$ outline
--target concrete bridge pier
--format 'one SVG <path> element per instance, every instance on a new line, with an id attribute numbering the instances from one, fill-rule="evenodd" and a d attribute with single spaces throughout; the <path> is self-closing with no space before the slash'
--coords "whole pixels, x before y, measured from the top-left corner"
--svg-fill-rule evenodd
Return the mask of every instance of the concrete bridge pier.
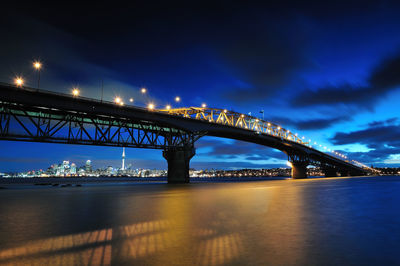
<path id="1" fill-rule="evenodd" d="M 350 176 L 350 175 L 349 171 L 342 170 L 340 171 L 339 172 L 341 177 L 346 177 Z"/>
<path id="2" fill-rule="evenodd" d="M 363 176 L 367 173 L 365 173 L 361 171 L 350 171 L 349 174 L 349 176 Z"/>
<path id="3" fill-rule="evenodd" d="M 308 164 L 304 162 L 291 162 L 292 166 L 291 173 L 292 178 L 295 179 L 300 179 L 307 178 L 307 166 Z"/>
<path id="4" fill-rule="evenodd" d="M 163 151 L 163 157 L 167 160 L 168 164 L 168 183 L 190 183 L 189 172 L 189 164 L 191 159 L 195 154 L 195 147 L 183 147 L 185 148 L 168 149 Z"/>
<path id="5" fill-rule="evenodd" d="M 338 176 L 337 171 L 337 169 L 333 167 L 328 167 L 324 168 L 325 177 L 336 177 Z"/>

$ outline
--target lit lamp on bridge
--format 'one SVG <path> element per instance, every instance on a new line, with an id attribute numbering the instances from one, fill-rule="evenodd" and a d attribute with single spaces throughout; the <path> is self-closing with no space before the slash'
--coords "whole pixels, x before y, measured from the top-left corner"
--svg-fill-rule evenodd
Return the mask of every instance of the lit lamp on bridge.
<path id="1" fill-rule="evenodd" d="M 121 104 L 122 101 L 120 97 L 116 97 L 115 96 L 114 101 L 116 104 Z"/>
<path id="2" fill-rule="evenodd" d="M 206 103 L 202 103 L 201 107 L 204 108 L 206 108 L 207 104 L 206 106 Z"/>
<path id="3" fill-rule="evenodd" d="M 149 103 L 148 106 L 149 111 L 150 110 L 154 110 L 155 106 L 153 103 Z"/>
<path id="4" fill-rule="evenodd" d="M 166 105 L 166 109 L 169 110 L 171 109 L 171 105 Z"/>
<path id="5" fill-rule="evenodd" d="M 23 86 L 24 82 L 24 80 L 20 77 L 16 77 L 14 81 L 16 85 L 16 86 L 21 87 Z"/>
<path id="6" fill-rule="evenodd" d="M 176 96 L 175 99 L 176 102 L 180 102 L 181 100 L 182 99 L 178 96 Z"/>
<path id="7" fill-rule="evenodd" d="M 33 66 L 38 72 L 38 84 L 37 89 L 39 89 L 40 85 L 40 71 L 42 67 L 42 65 L 39 61 L 35 61 L 34 63 L 33 61 Z"/>
<path id="8" fill-rule="evenodd" d="M 79 96 L 79 92 L 80 93 L 78 89 L 79 88 L 73 88 L 72 93 L 73 96 L 75 97 Z"/>

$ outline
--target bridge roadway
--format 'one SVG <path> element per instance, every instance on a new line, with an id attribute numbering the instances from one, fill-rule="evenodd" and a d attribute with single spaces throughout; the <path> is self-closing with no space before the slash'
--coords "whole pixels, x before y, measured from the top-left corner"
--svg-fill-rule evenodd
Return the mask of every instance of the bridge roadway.
<path id="1" fill-rule="evenodd" d="M 332 176 L 365 175 L 368 171 L 366 169 L 296 141 L 235 126 L 179 116 L 165 111 L 153 110 L 132 106 L 121 106 L 114 103 L 40 90 L 25 87 L 20 88 L 7 84 L 0 84 L 0 139 L 5 140 L 27 141 L 110 146 L 120 146 L 142 148 L 163 149 L 163 155 L 168 163 L 168 181 L 172 183 L 181 182 L 189 182 L 189 161 L 195 154 L 195 141 L 204 135 L 232 139 L 249 142 L 277 149 L 288 155 L 288 159 L 292 164 L 292 178 L 307 178 L 306 169 L 309 164 L 320 166 L 325 172 L 325 176 Z"/>

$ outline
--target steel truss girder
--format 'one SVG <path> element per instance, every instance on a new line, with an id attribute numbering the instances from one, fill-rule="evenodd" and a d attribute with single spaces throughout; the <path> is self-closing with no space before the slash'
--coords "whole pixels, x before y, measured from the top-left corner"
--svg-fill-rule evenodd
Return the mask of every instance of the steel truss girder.
<path id="1" fill-rule="evenodd" d="M 63 111 L 54 109 L 26 106 L 15 104 L 0 102 L 0 139 L 7 140 L 46 142 L 57 143 L 90 145 L 111 146 L 120 146 L 140 148 L 163 149 L 177 147 L 182 147 L 193 146 L 195 141 L 200 137 L 192 133 L 169 127 L 156 125 L 148 121 L 134 121 L 119 117 L 113 117 L 105 115 L 97 115 L 85 113 L 80 113 L 72 111 Z"/>
<path id="2" fill-rule="evenodd" d="M 187 108 L 182 108 L 159 110 L 159 111 L 174 115 L 200 120 L 209 121 L 207 122 L 242 128 L 247 130 L 251 130 L 280 138 L 289 141 L 295 142 L 309 147 L 311 144 L 305 141 L 296 134 L 274 123 L 265 121 L 253 116 L 239 113 L 223 109 L 201 107 L 189 107 Z"/>

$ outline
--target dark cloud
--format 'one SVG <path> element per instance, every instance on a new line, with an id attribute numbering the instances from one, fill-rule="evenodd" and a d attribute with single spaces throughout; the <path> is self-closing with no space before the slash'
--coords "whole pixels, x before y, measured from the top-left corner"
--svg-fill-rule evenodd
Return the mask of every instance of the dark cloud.
<path id="1" fill-rule="evenodd" d="M 356 143 L 365 144 L 368 146 L 374 144 L 379 144 L 383 145 L 386 143 L 400 141 L 400 127 L 392 125 L 393 126 L 387 126 L 373 127 L 358 131 L 347 133 L 340 132 L 335 134 L 335 136 L 331 139 L 334 144 L 339 145 Z"/>
<path id="2" fill-rule="evenodd" d="M 388 93 L 396 89 L 400 86 L 400 58 L 400 52 L 381 61 L 370 74 L 368 80 L 368 86 L 360 86 L 349 84 L 344 84 L 336 86 L 329 86 L 321 87 L 314 91 L 308 90 L 301 93 L 296 96 L 291 100 L 291 104 L 296 107 L 318 106 L 331 105 L 342 105 L 351 106 L 362 109 L 371 109 L 379 99 L 386 97 Z"/>
<path id="3" fill-rule="evenodd" d="M 360 143 L 371 149 L 369 152 L 354 152 L 348 153 L 350 157 L 363 162 L 379 162 L 381 163 L 392 155 L 400 154 L 400 126 L 397 124 L 393 124 L 395 120 L 393 119 L 389 119 L 385 121 L 375 121 L 367 128 L 362 130 L 345 133 L 341 132 L 336 134 L 331 140 L 333 144 L 340 145 Z"/>
<path id="4" fill-rule="evenodd" d="M 244 27 L 239 28 L 239 32 L 232 32 L 233 38 L 230 39 L 228 43 L 223 42 L 224 47 L 219 51 L 223 60 L 232 74 L 243 83 L 243 87 L 230 88 L 228 92 L 224 92 L 224 96 L 236 103 L 243 104 L 256 101 L 258 102 L 270 96 L 288 86 L 295 78 L 295 74 L 302 69 L 310 66 L 311 64 L 306 55 L 304 40 L 302 40 L 298 34 L 293 34 L 289 25 L 278 23 L 280 29 L 274 28 L 270 25 L 262 25 L 260 22 L 260 27 L 256 29 L 252 29 Z"/>
<path id="5" fill-rule="evenodd" d="M 293 127 L 299 130 L 316 130 L 328 128 L 332 126 L 337 123 L 351 120 L 351 118 L 347 116 L 341 116 L 337 117 L 329 118 L 324 118 L 305 120 L 296 120 L 288 118 L 282 117 L 273 117 L 269 120 L 271 121 L 278 124 L 283 126 L 284 127 Z"/>
<path id="6" fill-rule="evenodd" d="M 369 127 L 380 127 L 386 125 L 392 125 L 399 121 L 397 117 L 393 117 L 395 118 L 391 118 L 383 121 L 373 121 L 369 123 L 368 124 Z"/>

